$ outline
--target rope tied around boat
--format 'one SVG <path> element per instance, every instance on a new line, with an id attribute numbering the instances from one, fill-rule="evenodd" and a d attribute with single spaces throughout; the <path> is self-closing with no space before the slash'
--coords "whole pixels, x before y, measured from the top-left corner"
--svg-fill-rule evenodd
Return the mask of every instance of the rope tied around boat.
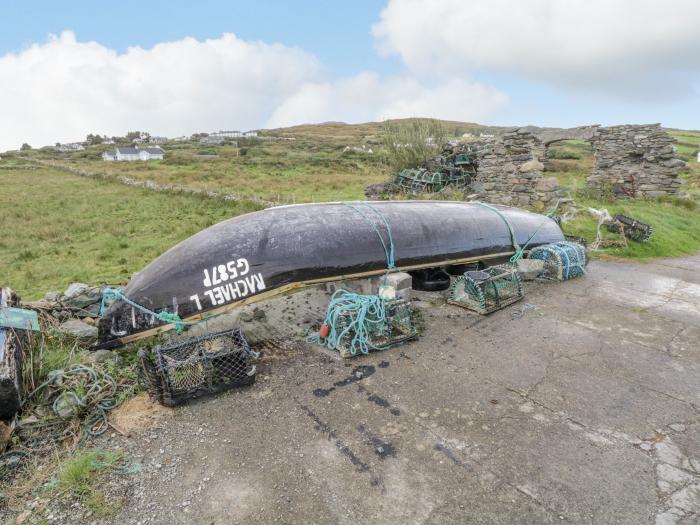
<path id="1" fill-rule="evenodd" d="M 387 261 L 387 273 L 396 268 L 395 263 L 395 248 L 390 224 L 383 214 L 368 202 L 362 202 L 356 204 L 365 206 L 368 208 L 383 221 L 387 231 L 388 241 L 388 247 L 377 226 L 359 207 L 354 204 L 348 203 L 343 203 L 344 205 L 349 207 L 357 213 L 370 225 L 377 235 L 384 250 Z"/>
<path id="2" fill-rule="evenodd" d="M 332 350 L 340 350 L 340 346 L 344 346 L 345 351 L 351 355 L 368 354 L 370 350 L 380 349 L 372 341 L 372 333 L 387 322 L 385 299 L 379 295 L 362 295 L 339 289 L 332 296 L 319 332 L 308 337 L 307 342 L 320 344 Z M 367 201 L 357 203 L 342 203 L 359 215 L 377 234 L 386 257 L 387 267 L 384 276 L 385 285 L 389 273 L 397 268 L 395 262 L 395 247 L 391 227 L 385 215 Z M 386 241 L 376 222 L 359 207 L 364 206 L 380 218 L 386 228 Z"/>
<path id="3" fill-rule="evenodd" d="M 517 261 L 523 258 L 526 249 L 542 228 L 548 219 L 551 220 L 551 216 L 555 213 L 559 206 L 561 199 L 559 199 L 553 209 L 546 214 L 544 219 L 529 238 L 527 240 L 524 245 L 520 246 L 517 240 L 513 226 L 505 215 L 495 207 L 483 202 L 474 202 L 477 204 L 490 210 L 495 212 L 504 222 L 508 228 L 512 244 L 515 252 L 510 259 L 511 264 L 515 265 Z"/>
<path id="4" fill-rule="evenodd" d="M 153 316 L 157 319 L 165 323 L 174 325 L 177 333 L 181 333 L 186 326 L 193 326 L 200 321 L 191 322 L 183 320 L 177 313 L 173 313 L 166 310 L 160 312 L 156 312 L 144 306 L 139 304 L 125 296 L 120 289 L 107 287 L 103 291 L 99 313 L 100 317 L 103 315 L 107 308 L 106 302 L 109 300 L 120 300 L 145 313 Z"/>

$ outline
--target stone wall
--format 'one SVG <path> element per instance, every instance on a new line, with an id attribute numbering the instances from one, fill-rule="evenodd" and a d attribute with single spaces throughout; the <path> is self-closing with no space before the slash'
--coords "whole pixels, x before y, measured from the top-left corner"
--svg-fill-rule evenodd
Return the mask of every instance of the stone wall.
<path id="1" fill-rule="evenodd" d="M 679 172 L 686 165 L 682 160 L 675 158 L 673 147 L 674 139 L 657 124 L 649 125 L 625 125 L 599 128 L 592 138 L 595 161 L 593 172 L 587 179 L 587 187 L 602 190 L 610 188 L 619 196 L 639 197 L 646 196 L 652 197 L 679 193 L 681 183 Z"/>
<path id="2" fill-rule="evenodd" d="M 516 206 L 552 206 L 560 196 L 556 177 L 543 177 L 545 145 L 536 135 L 526 128 L 519 128 L 507 132 L 487 142 L 480 143 L 478 157 L 479 165 L 476 178 L 472 184 L 471 192 L 478 194 L 480 199 L 492 203 Z"/>

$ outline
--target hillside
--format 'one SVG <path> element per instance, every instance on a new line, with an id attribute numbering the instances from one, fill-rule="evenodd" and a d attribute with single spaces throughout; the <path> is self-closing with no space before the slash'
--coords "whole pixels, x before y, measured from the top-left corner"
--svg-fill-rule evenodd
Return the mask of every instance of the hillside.
<path id="1" fill-rule="evenodd" d="M 164 161 L 136 162 L 104 162 L 100 156 L 107 146 L 89 146 L 84 152 L 62 153 L 47 149 L 5 153 L 0 161 L 0 182 L 4 190 L 0 200 L 3 209 L 16 211 L 5 215 L 7 230 L 14 233 L 0 240 L 0 265 L 4 270 L 3 281 L 31 298 L 74 281 L 120 284 L 169 247 L 207 226 L 233 216 L 275 203 L 364 199 L 363 188 L 368 184 L 385 181 L 391 173 L 382 150 L 382 124 L 376 123 L 357 124 L 327 123 L 264 131 L 259 139 L 245 139 L 222 145 L 206 145 L 195 142 L 170 142 L 163 145 L 167 153 Z M 673 130 L 680 158 L 689 161 L 682 188 L 696 200 L 674 199 L 607 202 L 598 200 L 585 191 L 585 180 L 594 163 L 589 143 L 573 141 L 560 142 L 551 149 L 546 173 L 557 177 L 564 192 L 584 205 L 625 213 L 653 223 L 656 231 L 651 243 L 607 251 L 614 256 L 640 258 L 688 254 L 700 249 L 700 213 L 695 202 L 700 196 L 700 167 L 694 159 L 700 144 L 700 132 Z M 594 239 L 596 222 L 585 216 L 566 226 L 570 232 Z M 452 134 L 491 132 L 497 129 L 468 123 L 445 122 Z M 233 195 L 234 201 L 172 191 L 171 187 Z M 124 185 L 125 179 L 152 187 L 165 186 L 160 192 Z M 365 151 L 345 150 L 349 148 L 365 146 Z M 16 166 L 30 166 L 36 169 L 11 169 Z"/>

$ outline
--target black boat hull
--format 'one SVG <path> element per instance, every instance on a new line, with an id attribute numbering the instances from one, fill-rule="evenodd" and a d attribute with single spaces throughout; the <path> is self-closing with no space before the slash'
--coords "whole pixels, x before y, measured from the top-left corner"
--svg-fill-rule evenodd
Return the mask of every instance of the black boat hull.
<path id="1" fill-rule="evenodd" d="M 423 201 L 386 201 L 370 203 L 328 203 L 277 207 L 236 217 L 215 225 L 183 241 L 160 256 L 134 277 L 122 292 L 130 300 L 155 312 L 169 311 L 187 320 L 198 320 L 295 288 L 334 280 L 380 274 L 387 270 L 387 254 L 379 237 L 390 250 L 389 229 L 392 237 L 397 269 L 416 269 L 507 257 L 515 251 L 505 217 L 512 226 L 517 242 L 523 246 L 533 235 L 528 248 L 565 239 L 556 222 L 544 216 L 513 208 L 494 206 L 500 213 L 478 203 Z M 158 333 L 174 327 L 121 301 L 116 301 L 106 311 L 99 324 L 99 346 L 116 346 L 143 336 Z"/>

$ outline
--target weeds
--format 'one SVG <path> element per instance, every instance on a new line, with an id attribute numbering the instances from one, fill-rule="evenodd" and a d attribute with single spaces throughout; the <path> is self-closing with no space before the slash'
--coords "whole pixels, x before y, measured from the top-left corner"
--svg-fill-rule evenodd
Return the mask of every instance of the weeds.
<path id="1" fill-rule="evenodd" d="M 420 166 L 429 159 L 437 155 L 442 144 L 446 143 L 447 135 L 447 129 L 441 121 L 429 119 L 421 119 L 404 122 L 386 122 L 383 128 L 383 139 L 387 163 L 395 170 Z"/>

